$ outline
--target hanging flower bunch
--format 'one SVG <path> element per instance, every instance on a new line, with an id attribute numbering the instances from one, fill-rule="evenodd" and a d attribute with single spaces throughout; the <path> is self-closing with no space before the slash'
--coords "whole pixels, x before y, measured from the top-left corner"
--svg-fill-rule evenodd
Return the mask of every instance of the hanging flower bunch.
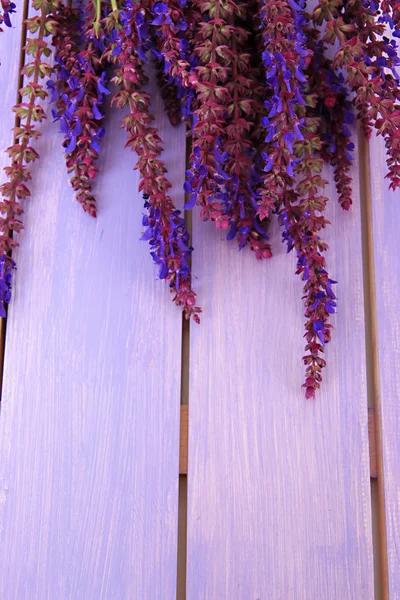
<path id="1" fill-rule="evenodd" d="M 324 162 L 332 166 L 340 206 L 348 211 L 352 204 L 351 164 L 354 147 L 351 125 L 357 117 L 367 138 L 374 130 L 384 138 L 387 151 L 387 176 L 390 188 L 400 188 L 400 117 L 399 58 L 396 39 L 400 36 L 400 6 L 389 0 L 321 0 L 308 9 L 304 0 L 134 0 L 94 0 L 85 6 L 73 0 L 32 0 L 33 15 L 28 19 L 21 101 L 14 107 L 17 117 L 14 144 L 6 150 L 11 158 L 1 190 L 0 253 L 0 312 L 5 317 L 4 303 L 10 302 L 12 273 L 16 266 L 10 254 L 19 243 L 13 234 L 21 232 L 24 200 L 29 197 L 30 163 L 39 158 L 35 145 L 45 115 L 44 101 L 50 93 L 52 116 L 62 135 L 60 145 L 78 202 L 89 215 L 96 218 L 95 181 L 107 115 L 105 101 L 114 83 L 111 107 L 126 109 L 120 125 L 126 132 L 126 147 L 134 152 L 133 166 L 140 174 L 139 190 L 144 204 L 142 239 L 147 241 L 160 278 L 167 281 L 175 302 L 187 317 L 199 322 L 199 313 L 191 275 L 192 248 L 184 220 L 170 194 L 171 184 L 162 158 L 163 142 L 153 122 L 145 65 L 155 63 L 160 91 L 172 125 L 184 121 L 192 143 L 184 187 L 187 196 L 186 211 L 199 206 L 199 218 L 210 221 L 232 241 L 236 238 L 239 250 L 248 247 L 258 261 L 272 257 L 267 228 L 275 214 L 282 228 L 282 240 L 297 256 L 296 272 L 303 280 L 305 317 L 305 396 L 312 399 L 322 380 L 325 347 L 331 338 L 330 316 L 336 311 L 335 281 L 328 273 L 324 232 L 329 223 L 324 214 L 328 202 L 322 173 Z M 8 26 L 16 4 L 1 0 L 0 22 Z M 392 31 L 391 40 L 384 34 L 388 27 Z"/>

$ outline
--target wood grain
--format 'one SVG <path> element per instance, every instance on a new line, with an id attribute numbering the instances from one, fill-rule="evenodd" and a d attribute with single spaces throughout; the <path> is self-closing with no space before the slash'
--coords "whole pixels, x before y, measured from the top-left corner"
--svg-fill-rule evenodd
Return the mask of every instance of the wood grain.
<path id="1" fill-rule="evenodd" d="M 398 303 L 400 296 L 400 243 L 398 227 L 399 194 L 388 191 L 388 180 L 383 178 L 386 171 L 384 143 L 381 139 L 375 138 L 370 142 L 371 205 L 376 311 L 376 336 L 375 342 L 377 355 L 378 381 L 376 402 L 379 406 L 380 416 L 384 494 L 383 501 L 386 513 L 386 527 L 389 594 L 390 600 L 400 600 L 400 471 L 399 467 L 400 453 L 400 368 L 400 319 Z"/>
<path id="2" fill-rule="evenodd" d="M 188 464 L 188 405 L 181 405 L 180 430 L 180 446 L 179 469 L 179 474 L 187 474 Z"/>
<path id="3" fill-rule="evenodd" d="M 134 598 L 171 600 L 176 598 L 181 336 L 181 314 L 172 303 L 168 289 L 158 278 L 146 243 L 138 240 L 141 234 L 142 199 L 138 193 L 138 174 L 131 169 L 137 158 L 124 148 L 125 136 L 118 126 L 122 113 L 114 113 L 107 123 L 107 137 L 101 157 L 101 175 L 95 189 L 99 204 L 99 219 L 88 218 L 74 199 L 66 173 L 58 128 L 48 121 L 39 144 L 40 164 L 33 169 L 32 198 L 26 206 L 25 231 L 20 237 L 21 246 L 14 255 L 18 265 L 7 331 L 3 394 L 0 424 L 0 597 L 5 600 L 43 599 L 105 600 Z M 182 186 L 185 166 L 184 130 L 173 130 L 166 121 L 160 97 L 155 95 L 154 107 L 163 138 L 167 140 L 165 158 L 173 184 L 174 197 L 183 202 Z M 5 57 L 9 33 L 0 35 L 0 54 Z M 10 72 L 5 84 L 3 70 L 3 90 L 15 85 L 15 72 Z"/>
<path id="4" fill-rule="evenodd" d="M 180 437 L 180 456 L 179 463 L 180 475 L 187 475 L 188 459 L 188 406 L 181 406 Z M 374 479 L 377 477 L 376 439 L 375 432 L 376 425 L 375 422 L 375 410 L 372 408 L 368 408 L 368 429 L 369 451 L 370 473 L 370 477 Z"/>
<path id="5" fill-rule="evenodd" d="M 272 236 L 275 257 L 266 264 L 259 264 L 249 252 L 239 253 L 233 243 L 226 243 L 212 225 L 200 223 L 198 213 L 194 217 L 194 275 L 198 278 L 197 289 L 204 311 L 201 326 L 191 328 L 190 416 L 188 498 L 188 554 L 187 595 L 189 599 L 276 600 L 304 600 L 310 598 L 346 600 L 374 598 L 373 576 L 364 322 L 358 169 L 357 159 L 354 169 L 355 204 L 347 215 L 337 205 L 333 184 L 328 185 L 326 190 L 330 199 L 328 217 L 332 222 L 325 236 L 330 245 L 328 264 L 330 274 L 340 282 L 337 288 L 339 304 L 333 339 L 328 349 L 324 384 L 315 401 L 306 401 L 300 388 L 303 378 L 303 327 L 302 286 L 295 274 L 295 256 L 286 254 L 275 226 Z"/>

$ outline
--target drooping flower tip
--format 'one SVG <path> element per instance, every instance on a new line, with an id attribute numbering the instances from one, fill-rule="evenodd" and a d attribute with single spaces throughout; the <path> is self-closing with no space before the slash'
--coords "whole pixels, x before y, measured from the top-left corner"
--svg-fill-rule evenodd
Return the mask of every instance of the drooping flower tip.
<path id="1" fill-rule="evenodd" d="M 86 213 L 96 217 L 96 201 L 92 193 L 92 183 L 98 172 L 96 164 L 100 151 L 100 143 L 106 132 L 101 123 L 104 116 L 104 108 L 105 96 L 109 94 L 107 76 L 105 65 L 100 61 L 108 39 L 102 27 L 99 31 L 99 38 L 94 37 L 91 30 L 91 16 L 88 12 L 85 17 L 81 12 L 62 5 L 55 16 L 56 29 L 53 38 L 53 43 L 55 50 L 55 66 L 53 80 L 47 84 L 52 93 L 52 99 L 57 107 L 53 111 L 54 120 L 60 122 L 60 131 L 64 137 L 63 144 L 68 172 L 72 174 L 70 182 L 76 193 L 76 197 Z M 107 31 L 111 40 L 114 36 L 112 31 Z"/>
<path id="2" fill-rule="evenodd" d="M 203 311 L 200 307 L 196 306 L 196 295 L 190 286 L 190 282 L 188 280 L 184 280 L 177 291 L 175 296 L 173 300 L 178 306 L 182 307 L 183 313 L 186 319 L 189 320 L 191 317 L 198 325 L 200 322 L 200 318 L 199 314 Z"/>
<path id="3" fill-rule="evenodd" d="M 112 55 L 117 67 L 114 80 L 120 89 L 114 97 L 114 102 L 117 106 L 129 108 L 129 113 L 122 119 L 122 126 L 126 129 L 128 136 L 127 145 L 139 156 L 135 168 L 139 169 L 140 177 L 139 191 L 143 194 L 145 212 L 143 216 L 142 223 L 145 229 L 140 239 L 149 243 L 151 256 L 158 269 L 159 278 L 168 282 L 174 301 L 182 310 L 186 318 L 192 316 L 197 323 L 200 310 L 196 305 L 195 295 L 191 287 L 190 258 L 193 249 L 190 245 L 189 235 L 180 211 L 176 209 L 171 198 L 168 194 L 171 184 L 166 176 L 167 169 L 161 158 L 163 147 L 162 141 L 156 128 L 152 126 L 153 117 L 150 111 L 151 97 L 142 89 L 147 80 L 144 71 L 144 59 L 138 51 L 138 43 L 143 32 L 143 26 L 148 16 L 140 3 L 125 12 L 123 28 L 119 32 L 116 41 L 122 50 L 117 56 Z M 164 14 L 164 6 L 159 6 L 160 13 Z"/>
<path id="4" fill-rule="evenodd" d="M 16 268 L 16 263 L 8 256 L 4 254 L 0 256 L 0 316 L 5 318 L 6 314 L 5 305 L 9 303 L 11 299 L 12 279 L 12 270 Z"/>
<path id="5" fill-rule="evenodd" d="M 305 391 L 305 398 L 308 399 L 315 399 L 316 391 L 316 390 L 314 387 L 302 386 L 306 388 Z"/>

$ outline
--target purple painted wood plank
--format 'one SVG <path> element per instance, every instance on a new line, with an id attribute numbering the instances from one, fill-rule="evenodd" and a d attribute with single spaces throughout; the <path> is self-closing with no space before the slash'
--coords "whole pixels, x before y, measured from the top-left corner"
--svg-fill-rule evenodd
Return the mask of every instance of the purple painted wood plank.
<path id="1" fill-rule="evenodd" d="M 107 138 L 101 161 L 102 174 L 96 187 L 100 213 L 96 222 L 82 212 L 69 186 L 57 126 L 47 122 L 39 147 L 42 161 L 34 170 L 33 192 L 24 217 L 26 228 L 15 256 L 18 267 L 7 332 L 4 383 L 0 423 L 0 495 L 1 499 L 0 570 L 0 597 L 6 600 L 63 599 L 85 600 L 138 598 L 171 600 L 176 598 L 181 315 L 171 301 L 167 286 L 158 280 L 146 243 L 140 241 L 142 201 L 137 191 L 139 175 L 131 170 L 137 158 L 124 148 L 125 134 L 119 127 L 120 112 L 114 114 L 107 126 Z M 154 107 L 166 146 L 165 158 L 174 187 L 174 197 L 183 202 L 182 186 L 185 164 L 184 130 L 174 130 L 166 121 L 161 101 L 157 95 Z"/>
<path id="2" fill-rule="evenodd" d="M 377 318 L 377 338 L 379 362 L 384 479 L 385 491 L 386 526 L 388 549 L 389 589 L 391 600 L 400 600 L 400 462 L 400 374 L 399 370 L 400 360 L 400 320 L 398 304 L 400 296 L 400 259 L 399 220 L 399 194 L 388 190 L 389 181 L 383 177 L 387 170 L 385 162 L 386 157 L 383 140 L 374 137 L 370 144 L 371 182 L 373 228 Z"/>
<path id="3" fill-rule="evenodd" d="M 326 186 L 330 200 L 328 216 L 333 221 L 326 238 L 330 245 L 328 264 L 331 275 L 338 279 L 339 312 L 334 321 L 336 328 L 327 353 L 328 364 L 324 384 L 315 401 L 306 401 L 300 388 L 303 379 L 303 331 L 302 284 L 295 275 L 295 256 L 286 254 L 275 227 L 273 242 L 275 257 L 267 264 L 259 264 L 249 252 L 238 253 L 234 244 L 225 242 L 212 226 L 201 223 L 196 213 L 194 228 L 194 273 L 198 278 L 197 288 L 204 310 L 201 325 L 191 329 L 191 366 L 189 452 L 188 531 L 188 599 L 277 600 L 312 599 L 346 600 L 373 597 L 373 580 L 368 443 L 361 234 L 357 168 L 355 164 L 354 176 L 355 204 L 349 214 L 343 213 L 336 202 L 336 193 L 332 184 Z"/>

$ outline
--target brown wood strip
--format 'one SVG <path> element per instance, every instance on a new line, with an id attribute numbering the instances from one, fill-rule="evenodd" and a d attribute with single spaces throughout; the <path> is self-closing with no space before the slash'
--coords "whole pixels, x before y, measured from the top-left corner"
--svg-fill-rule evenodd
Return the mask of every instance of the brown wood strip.
<path id="1" fill-rule="evenodd" d="M 181 405 L 180 438 L 180 446 L 179 471 L 180 475 L 186 475 L 188 470 L 188 405 Z M 370 478 L 377 478 L 376 444 L 375 431 L 375 412 L 373 408 L 368 409 L 368 432 L 369 440 L 370 462 Z"/>
<path id="2" fill-rule="evenodd" d="M 368 431 L 369 439 L 370 461 L 370 478 L 377 478 L 377 467 L 376 444 L 376 434 L 375 409 L 369 407 L 368 412 Z"/>
<path id="3" fill-rule="evenodd" d="M 180 445 L 179 468 L 179 472 L 181 476 L 187 474 L 188 468 L 188 405 L 181 405 L 180 435 Z"/>
<path id="4" fill-rule="evenodd" d="M 400 347 L 399 342 L 400 320 L 398 306 L 398 299 L 400 295 L 400 241 L 398 233 L 398 192 L 389 191 L 389 181 L 383 177 L 387 171 L 385 145 L 381 137 L 371 139 L 367 159 L 367 171 L 370 176 L 370 190 L 367 190 L 366 198 L 368 233 L 368 246 L 371 275 L 370 291 L 372 310 L 372 322 L 371 341 L 374 352 L 374 403 L 376 411 L 376 435 L 380 536 L 382 553 L 383 599 L 400 600 L 400 563 L 399 540 L 400 514 L 400 471 L 399 467 L 400 445 L 399 429 L 400 425 L 400 371 L 398 367 L 400 363 Z"/>

